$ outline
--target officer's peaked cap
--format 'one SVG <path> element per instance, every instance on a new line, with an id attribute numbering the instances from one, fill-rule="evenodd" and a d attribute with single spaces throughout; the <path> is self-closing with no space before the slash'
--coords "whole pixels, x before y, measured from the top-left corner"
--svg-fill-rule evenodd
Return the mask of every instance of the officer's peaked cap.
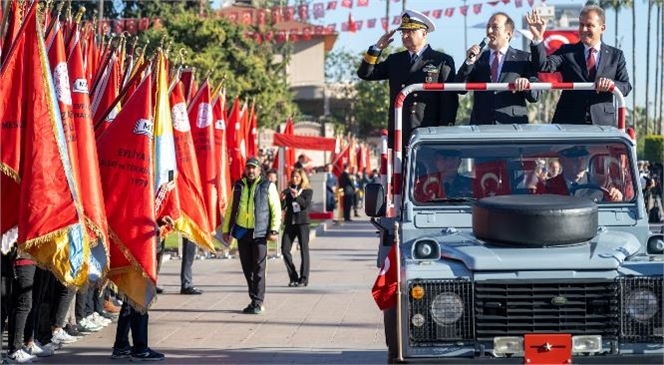
<path id="1" fill-rule="evenodd" d="M 429 33 L 435 31 L 436 27 L 430 18 L 423 14 L 417 11 L 411 10 L 404 10 L 401 15 L 401 24 L 398 30 L 405 30 L 426 29 Z"/>

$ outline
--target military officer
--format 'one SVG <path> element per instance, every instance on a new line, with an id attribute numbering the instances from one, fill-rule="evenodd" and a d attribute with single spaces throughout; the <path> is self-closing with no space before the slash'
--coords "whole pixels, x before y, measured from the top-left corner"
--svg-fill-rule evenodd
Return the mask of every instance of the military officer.
<path id="1" fill-rule="evenodd" d="M 444 53 L 433 50 L 427 42 L 428 33 L 435 31 L 436 27 L 430 18 L 419 12 L 412 10 L 406 10 L 401 14 L 402 22 L 398 29 L 391 30 L 382 36 L 375 45 L 371 46 L 365 55 L 357 72 L 361 79 L 370 81 L 379 80 L 389 80 L 390 96 L 390 106 L 388 130 L 388 145 L 393 148 L 394 134 L 394 101 L 398 93 L 405 87 L 411 84 L 422 83 L 440 83 L 453 82 L 455 78 L 455 65 L 452 57 Z M 403 150 L 407 147 L 413 128 L 454 124 L 458 107 L 458 94 L 451 92 L 426 92 L 418 91 L 410 94 L 405 100 L 403 106 L 402 132 Z M 400 31 L 403 44 L 406 50 L 388 55 L 384 61 L 378 62 L 381 52 L 393 42 L 393 36 L 396 31 Z"/>

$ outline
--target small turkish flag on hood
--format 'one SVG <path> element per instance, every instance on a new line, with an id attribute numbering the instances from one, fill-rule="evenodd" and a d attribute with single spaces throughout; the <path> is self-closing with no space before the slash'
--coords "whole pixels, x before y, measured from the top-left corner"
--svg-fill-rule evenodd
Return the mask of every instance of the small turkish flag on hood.
<path id="1" fill-rule="evenodd" d="M 381 268 L 381 269 L 372 289 L 372 294 L 376 303 L 381 310 L 385 310 L 395 306 L 397 298 L 398 273 L 397 268 L 397 245 L 393 245 L 390 250 Z"/>

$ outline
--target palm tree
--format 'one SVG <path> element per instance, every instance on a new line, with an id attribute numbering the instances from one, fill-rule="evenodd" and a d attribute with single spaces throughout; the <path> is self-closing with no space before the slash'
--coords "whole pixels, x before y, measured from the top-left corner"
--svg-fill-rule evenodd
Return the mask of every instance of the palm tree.
<path id="1" fill-rule="evenodd" d="M 632 39 L 632 66 L 633 70 L 632 74 L 633 80 L 632 84 L 633 86 L 632 92 L 633 98 L 633 121 L 637 121 L 636 112 L 636 96 L 638 88 L 637 89 L 636 74 L 636 42 L 636 3 L 632 3 L 632 22 L 633 26 Z M 636 124 L 633 124 L 634 128 L 636 128 Z"/>
<path id="2" fill-rule="evenodd" d="M 647 28 L 647 41 L 646 52 L 646 81 L 645 91 L 646 95 L 645 102 L 645 134 L 648 135 L 649 131 L 649 98 L 650 94 L 649 90 L 650 52 L 650 46 L 651 20 L 653 0 L 647 0 L 648 11 L 647 16 L 648 21 Z"/>
<path id="3" fill-rule="evenodd" d="M 659 94 L 661 93 L 659 78 L 660 78 L 659 57 L 660 59 L 660 43 L 658 40 L 657 42 L 655 54 L 655 72 L 654 83 L 655 81 L 654 99 L 653 97 L 654 102 L 653 119 L 656 123 L 653 129 L 655 131 L 659 130 L 659 125 L 656 121 L 661 118 L 658 112 L 660 106 L 658 101 L 660 100 Z M 656 35 L 655 39 L 657 40 L 661 39 L 662 23 L 656 21 Z M 655 19 L 661 19 L 661 14 L 662 0 L 655 1 L 657 8 L 657 14 Z"/>
<path id="4" fill-rule="evenodd" d="M 617 48 L 621 48 L 619 42 L 618 36 L 619 30 L 619 14 L 622 8 L 627 8 L 632 6 L 633 0 L 602 0 L 599 2 L 599 6 L 605 9 L 609 9 L 610 8 L 614 10 L 615 23 L 614 36 L 614 43 Z"/>

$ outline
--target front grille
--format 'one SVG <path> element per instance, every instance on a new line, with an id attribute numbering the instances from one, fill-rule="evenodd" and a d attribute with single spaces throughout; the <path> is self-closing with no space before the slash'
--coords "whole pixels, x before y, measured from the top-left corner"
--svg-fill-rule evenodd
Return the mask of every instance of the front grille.
<path id="1" fill-rule="evenodd" d="M 491 339 L 496 336 L 521 336 L 526 333 L 568 333 L 573 335 L 596 334 L 610 337 L 617 336 L 619 324 L 619 289 L 617 283 L 612 281 L 594 282 L 475 282 L 475 307 L 476 334 L 478 339 Z"/>
<path id="2" fill-rule="evenodd" d="M 661 342 L 663 335 L 663 321 L 662 317 L 663 293 L 664 278 L 660 277 L 656 278 L 650 277 L 638 277 L 634 278 L 621 278 L 619 281 L 622 300 L 621 323 L 621 339 L 627 341 L 636 341 L 657 339 Z M 644 317 L 652 317 L 649 319 Z"/>
<path id="3" fill-rule="evenodd" d="M 409 316 L 408 320 L 411 346 L 429 346 L 440 343 L 463 340 L 470 340 L 474 338 L 472 304 L 473 300 L 472 293 L 472 282 L 460 279 L 458 280 L 414 280 L 410 282 L 408 286 L 409 292 Z M 446 325 L 442 325 L 435 322 L 431 313 L 431 305 L 435 298 L 442 293 L 454 293 L 463 303 L 463 312 L 459 320 L 452 324 Z M 414 286 L 421 286 L 424 290 L 425 295 L 422 299 L 416 300 L 410 295 L 411 291 Z M 412 319 L 414 314 L 420 314 L 424 316 L 424 325 L 420 327 L 413 326 Z"/>

